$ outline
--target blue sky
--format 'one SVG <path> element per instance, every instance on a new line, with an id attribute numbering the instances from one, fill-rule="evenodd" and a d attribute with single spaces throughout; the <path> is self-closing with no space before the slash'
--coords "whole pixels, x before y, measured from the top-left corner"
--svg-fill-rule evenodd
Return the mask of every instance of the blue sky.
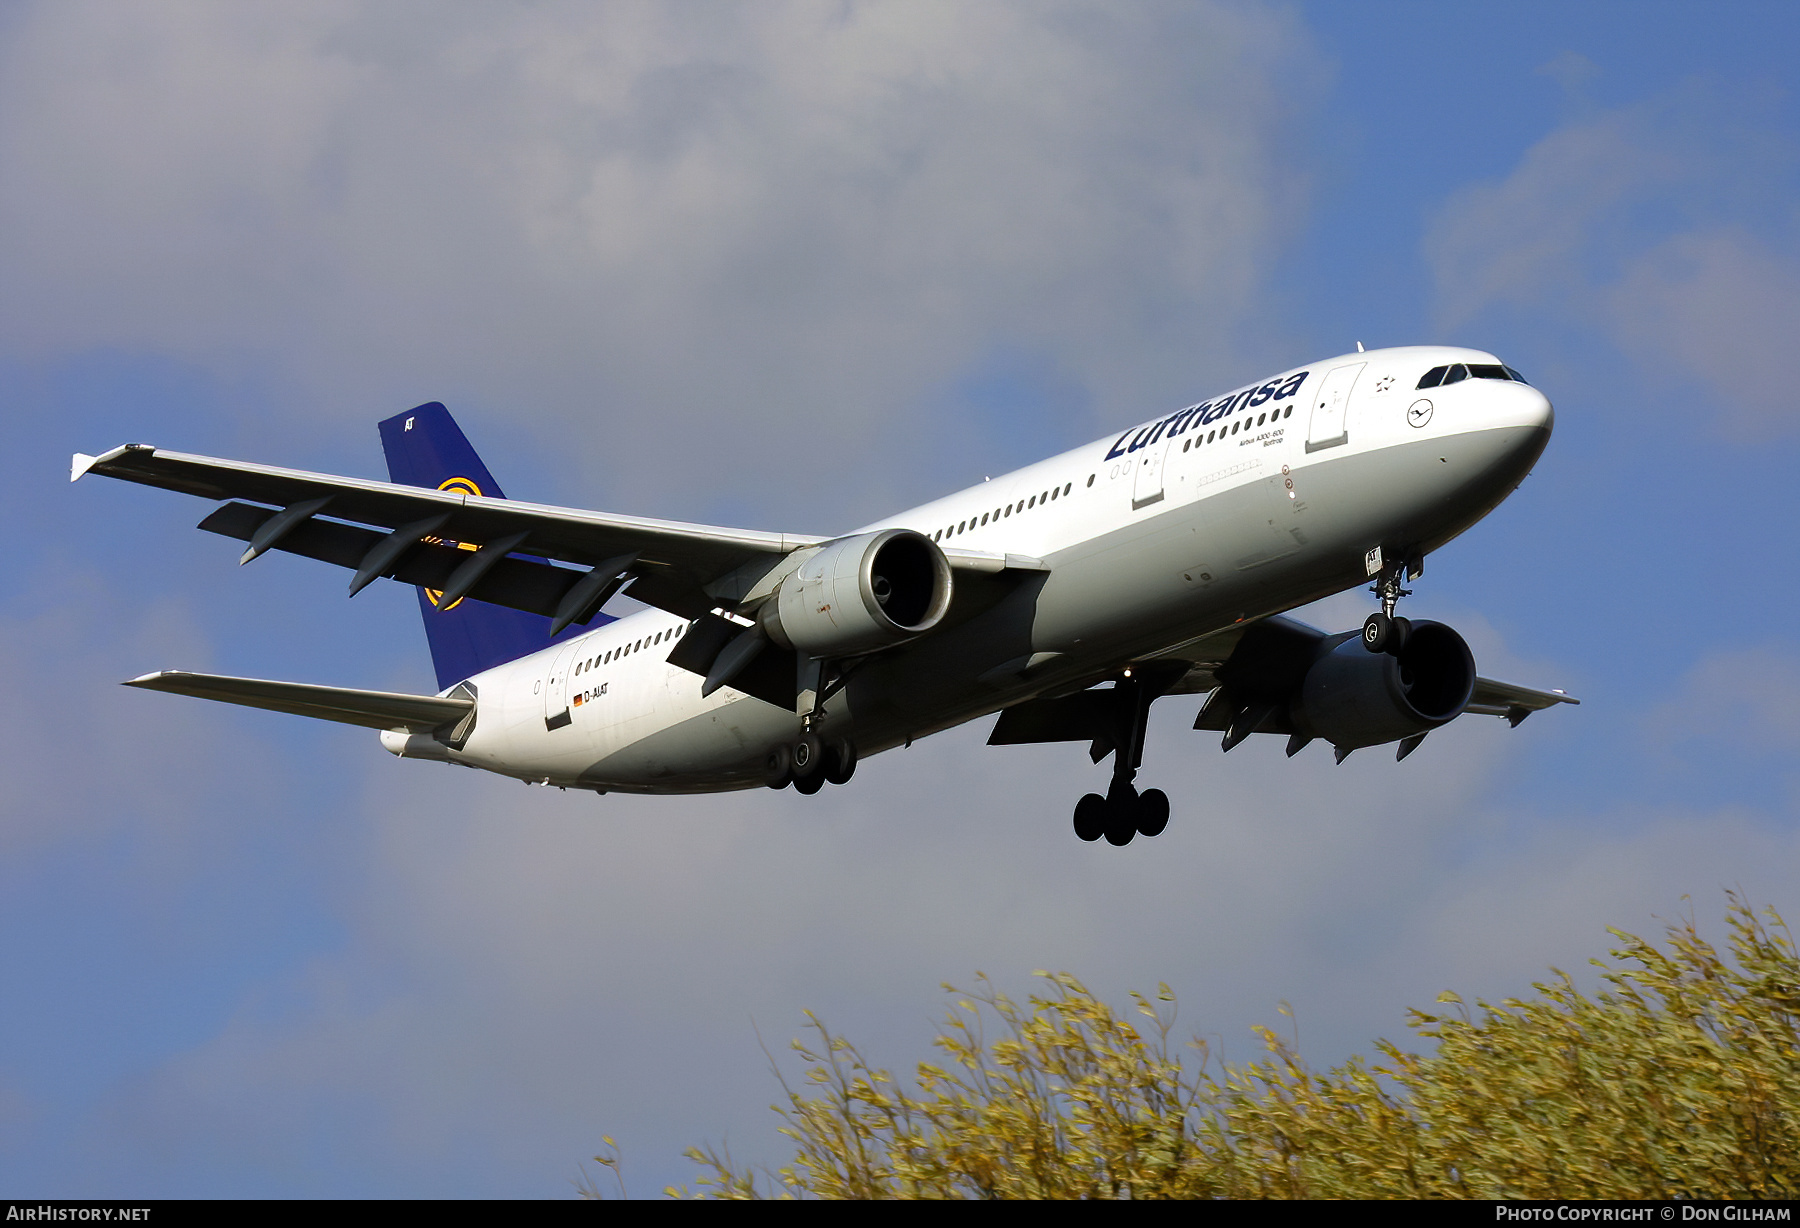
<path id="1" fill-rule="evenodd" d="M 1317 1063 L 1364 1051 L 1444 988 L 1496 1000 L 1686 910 L 1717 919 L 1726 887 L 1800 915 L 1800 659 L 1792 493 L 1800 415 L 1785 361 L 1800 330 L 1800 138 L 1792 6 L 1609 4 L 427 6 L 343 4 L 232 7 L 14 3 L 0 16 L 0 497 L 10 534 L 0 593 L 0 1187 L 7 1196 L 568 1195 L 604 1132 L 619 1139 L 634 1194 L 693 1179 L 681 1148 L 724 1141 L 743 1160 L 783 1160 L 758 1033 L 778 1048 L 809 1007 L 896 1069 L 926 1057 L 945 982 L 985 972 L 1019 995 L 1037 967 L 1071 970 L 1111 997 L 1169 981 L 1187 1027 L 1243 1059 L 1286 1000 Z M 1523 724 L 1459 720 L 1410 757 L 1283 755 L 1270 738 L 1221 756 L 1180 699 L 1158 705 L 1144 776 L 1175 800 L 1170 831 L 1122 851 L 1073 841 L 1067 809 L 1105 774 L 1072 747 L 985 748 L 986 721 L 866 762 L 848 789 L 687 799 L 573 797 L 388 757 L 370 734 L 118 688 L 146 669 L 191 668 L 364 686 L 431 689 L 413 595 L 382 584 L 347 602 L 335 570 L 275 555 L 240 570 L 194 500 L 95 479 L 67 483 L 67 455 L 125 441 L 379 477 L 376 419 L 431 398 L 449 403 L 510 494 L 551 502 L 808 533 L 843 529 L 1354 342 L 1471 344 L 1500 353 L 1557 403 L 1557 435 L 1532 478 L 1488 520 L 1432 558 L 1412 606 L 1465 632 L 1485 673 L 1577 692 L 1585 702 Z M 1334 628 L 1359 621 L 1368 599 L 1352 592 L 1308 613 Z"/>

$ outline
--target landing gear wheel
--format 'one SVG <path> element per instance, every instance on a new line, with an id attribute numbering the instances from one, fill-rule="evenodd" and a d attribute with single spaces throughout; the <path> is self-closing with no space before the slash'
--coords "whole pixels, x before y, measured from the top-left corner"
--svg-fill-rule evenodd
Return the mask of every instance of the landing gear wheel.
<path id="1" fill-rule="evenodd" d="M 763 780 L 766 786 L 777 790 L 786 788 L 792 781 L 792 762 L 788 746 L 778 745 L 770 751 L 765 760 Z"/>
<path id="2" fill-rule="evenodd" d="M 816 734 L 807 733 L 802 735 L 792 746 L 790 751 L 793 774 L 796 780 L 818 776 L 824 764 L 824 749 L 822 741 Z"/>
<path id="3" fill-rule="evenodd" d="M 1090 793 L 1082 797 L 1075 807 L 1074 816 L 1074 830 L 1079 839 L 1089 842 L 1099 839 L 1106 829 L 1107 801 L 1102 795 Z"/>
<path id="4" fill-rule="evenodd" d="M 824 779 L 834 785 L 842 785 L 850 780 L 855 770 L 858 759 L 856 749 L 853 743 L 845 738 L 826 744 L 823 772 Z"/>
<path id="5" fill-rule="evenodd" d="M 793 780 L 793 786 L 796 791 L 805 795 L 815 794 L 823 788 L 826 782 L 825 776 L 820 772 L 809 776 L 795 776 Z"/>
<path id="6" fill-rule="evenodd" d="M 1386 653 L 1394 639 L 1393 619 L 1383 613 L 1373 613 L 1365 620 L 1362 630 L 1362 644 L 1369 653 Z"/>
<path id="7" fill-rule="evenodd" d="M 1126 783 L 1110 790 L 1106 802 L 1104 835 L 1109 844 L 1123 846 L 1131 842 L 1137 832 L 1136 820 L 1139 798 L 1134 787 Z"/>
<path id="8" fill-rule="evenodd" d="M 1138 833 L 1146 837 L 1156 837 L 1166 828 L 1170 813 L 1169 799 L 1162 790 L 1153 788 L 1143 792 L 1137 800 L 1135 826 Z"/>

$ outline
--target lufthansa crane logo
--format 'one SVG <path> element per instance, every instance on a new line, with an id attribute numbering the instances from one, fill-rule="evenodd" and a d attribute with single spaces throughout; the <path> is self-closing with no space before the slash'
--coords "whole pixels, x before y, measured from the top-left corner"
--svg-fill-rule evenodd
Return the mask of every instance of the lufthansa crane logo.
<path id="1" fill-rule="evenodd" d="M 466 477 L 456 476 L 445 479 L 437 488 L 442 491 L 458 492 L 478 497 L 483 494 L 476 482 Z M 423 539 L 426 543 L 452 545 L 458 549 L 473 552 L 479 548 L 476 544 L 470 543 L 446 541 L 439 538 L 427 536 Z M 442 595 L 441 590 L 427 589 L 423 590 L 434 607 L 439 606 Z M 459 598 L 443 609 L 447 611 L 454 609 L 462 603 L 463 598 Z"/>

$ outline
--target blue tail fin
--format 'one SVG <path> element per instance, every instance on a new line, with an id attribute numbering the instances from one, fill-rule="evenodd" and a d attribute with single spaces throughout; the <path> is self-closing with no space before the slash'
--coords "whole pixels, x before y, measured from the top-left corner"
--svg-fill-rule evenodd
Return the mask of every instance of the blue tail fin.
<path id="1" fill-rule="evenodd" d="M 536 651 L 553 642 L 547 617 L 465 598 L 440 611 L 436 592 L 422 588 L 417 590 L 439 688 L 448 688 L 478 672 Z M 443 404 L 433 401 L 378 423 L 390 478 L 395 483 L 502 498 L 503 493 Z M 586 627 L 570 627 L 557 640 L 578 634 L 610 619 L 602 614 Z"/>

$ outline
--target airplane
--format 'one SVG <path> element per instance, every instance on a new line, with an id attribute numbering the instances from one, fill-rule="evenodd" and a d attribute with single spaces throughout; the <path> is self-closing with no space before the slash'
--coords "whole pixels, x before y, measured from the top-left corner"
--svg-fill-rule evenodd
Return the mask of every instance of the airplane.
<path id="1" fill-rule="evenodd" d="M 1218 732 L 1225 752 L 1255 733 L 1287 737 L 1288 756 L 1319 739 L 1342 761 L 1353 750 L 1392 743 L 1402 761 L 1435 729 L 1468 712 L 1519 721 L 1575 697 L 1480 677 L 1466 642 L 1452 627 L 1395 613 L 1427 558 L 1496 508 L 1528 476 L 1553 431 L 1551 401 L 1491 353 L 1442 345 L 1362 349 L 1257 381 L 837 537 L 723 528 L 507 500 L 445 407 L 434 401 L 379 423 L 390 482 L 335 476 L 128 445 L 72 459 L 71 481 L 93 473 L 221 501 L 199 528 L 247 543 L 241 564 L 278 550 L 352 569 L 351 596 L 381 577 L 417 587 L 440 691 L 425 696 L 173 671 L 150 672 L 125 684 L 374 728 L 394 756 L 454 763 L 546 786 L 635 794 L 704 793 L 766 786 L 809 794 L 850 779 L 859 759 L 998 712 L 990 745 L 1085 741 L 1094 764 L 1113 755 L 1109 786 L 1074 806 L 1076 836 L 1120 846 L 1164 831 L 1171 810 L 1164 790 L 1136 788 L 1150 706 L 1164 696 L 1205 694 L 1193 728 Z M 1359 628 L 1330 634 L 1286 616 L 1286 611 L 1367 582 L 1380 607 Z M 621 592 L 644 608 L 615 618 L 601 609 Z"/>

